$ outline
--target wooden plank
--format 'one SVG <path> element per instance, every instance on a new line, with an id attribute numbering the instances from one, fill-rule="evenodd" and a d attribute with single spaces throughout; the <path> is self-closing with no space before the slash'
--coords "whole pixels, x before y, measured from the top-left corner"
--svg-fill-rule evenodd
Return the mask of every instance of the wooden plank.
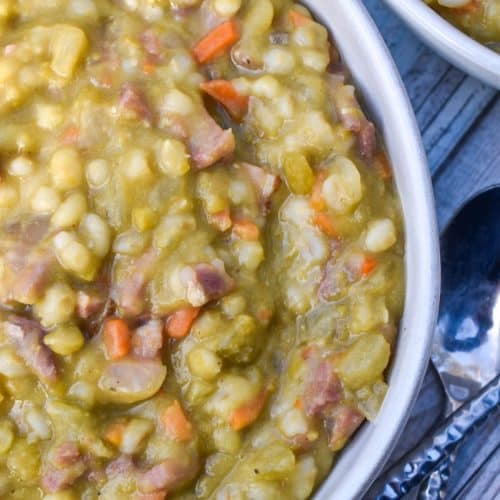
<path id="1" fill-rule="evenodd" d="M 497 94 L 494 104 L 486 113 L 478 127 L 469 133 L 461 147 L 457 149 L 449 159 L 445 168 L 440 171 L 436 177 L 434 183 L 436 202 L 438 209 L 438 221 L 441 228 L 445 227 L 453 215 L 463 203 L 468 198 L 490 186 L 500 183 L 500 98 Z"/>
<path id="2" fill-rule="evenodd" d="M 458 145 L 487 107 L 491 105 L 497 93 L 491 88 L 467 76 L 451 95 L 439 112 L 423 131 L 423 141 L 427 152 L 429 165 L 433 174 L 443 167 L 445 161 Z"/>

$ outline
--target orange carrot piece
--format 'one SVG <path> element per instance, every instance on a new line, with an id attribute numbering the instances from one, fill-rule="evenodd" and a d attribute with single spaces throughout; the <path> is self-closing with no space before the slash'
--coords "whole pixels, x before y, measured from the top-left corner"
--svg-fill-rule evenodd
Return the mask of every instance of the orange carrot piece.
<path id="1" fill-rule="evenodd" d="M 150 60 L 146 59 L 143 64 L 142 68 L 144 73 L 147 75 L 153 74 L 157 67 L 155 63 Z"/>
<path id="2" fill-rule="evenodd" d="M 337 233 L 333 224 L 328 214 L 322 212 L 314 215 L 313 220 L 314 224 L 318 226 L 321 231 L 326 235 L 330 237 L 336 237 Z"/>
<path id="3" fill-rule="evenodd" d="M 191 440 L 193 436 L 193 428 L 191 423 L 186 416 L 182 408 L 176 399 L 170 406 L 166 408 L 162 416 L 162 422 L 166 431 L 170 437 L 178 441 L 183 442 Z"/>
<path id="4" fill-rule="evenodd" d="M 119 422 L 115 422 L 108 427 L 104 436 L 105 440 L 117 447 L 120 446 L 126 426 L 126 423 L 122 421 L 117 421 Z"/>
<path id="5" fill-rule="evenodd" d="M 364 260 L 361 266 L 361 274 L 364 278 L 365 277 L 372 273 L 376 268 L 378 264 L 377 260 L 374 258 L 369 256 L 365 256 Z"/>
<path id="6" fill-rule="evenodd" d="M 226 52 L 240 37 L 239 29 L 235 20 L 230 20 L 218 26 L 197 43 L 193 49 L 193 54 L 197 61 L 202 64 L 212 60 Z"/>
<path id="7" fill-rule="evenodd" d="M 322 171 L 317 174 L 316 180 L 311 193 L 310 203 L 311 207 L 317 211 L 321 211 L 326 208 L 326 204 L 322 194 L 322 189 L 324 180 L 325 180 L 327 175 L 325 171 Z"/>
<path id="8" fill-rule="evenodd" d="M 238 92 L 231 82 L 224 80 L 210 80 L 212 81 L 201 82 L 200 87 L 203 91 L 222 104 L 228 111 L 231 116 L 236 120 L 240 121 L 247 114 L 249 102 L 249 97 L 238 93 Z"/>
<path id="9" fill-rule="evenodd" d="M 266 402 L 268 394 L 268 390 L 264 388 L 252 399 L 233 411 L 230 417 L 230 423 L 233 429 L 238 431 L 253 423 L 258 417 L 262 411 Z"/>
<path id="10" fill-rule="evenodd" d="M 291 22 L 294 27 L 298 27 L 303 26 L 311 22 L 312 20 L 311 18 L 302 13 L 297 11 L 293 9 L 289 11 L 289 17 Z"/>
<path id="11" fill-rule="evenodd" d="M 76 126 L 70 126 L 69 128 L 65 130 L 61 137 L 61 143 L 67 145 L 71 145 L 77 143 L 79 139 L 80 129 Z"/>
<path id="12" fill-rule="evenodd" d="M 187 307 L 178 310 L 169 316 L 166 323 L 166 329 L 167 333 L 171 338 L 180 339 L 184 338 L 189 332 L 193 323 L 199 314 L 201 308 L 197 307 Z"/>
<path id="13" fill-rule="evenodd" d="M 214 226 L 216 228 L 220 231 L 225 231 L 229 229 L 233 224 L 229 208 L 223 210 L 214 214 L 207 214 L 207 219 L 210 225 Z"/>
<path id="14" fill-rule="evenodd" d="M 112 360 L 116 360 L 124 357 L 129 353 L 131 344 L 131 335 L 127 324 L 124 320 L 116 318 L 118 319 L 111 319 L 106 321 L 104 328 L 104 343 L 108 357 Z"/>
<path id="15" fill-rule="evenodd" d="M 234 223 L 233 228 L 234 233 L 240 238 L 244 240 L 251 241 L 255 241 L 259 239 L 260 232 L 259 228 L 253 221 L 247 220 L 239 220 Z"/>
<path id="16" fill-rule="evenodd" d="M 477 11 L 481 8 L 480 2 L 477 1 L 479 0 L 471 0 L 469 3 L 461 7 L 453 9 L 454 12 L 463 13 L 473 13 Z"/>

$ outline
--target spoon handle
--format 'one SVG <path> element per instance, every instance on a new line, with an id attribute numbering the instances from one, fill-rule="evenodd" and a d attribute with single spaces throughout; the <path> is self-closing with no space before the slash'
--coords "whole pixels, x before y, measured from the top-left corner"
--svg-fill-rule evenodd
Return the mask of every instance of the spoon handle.
<path id="1" fill-rule="evenodd" d="M 386 483 L 382 485 L 376 498 L 378 500 L 391 500 L 399 498 L 416 486 L 424 479 L 450 455 L 473 429 L 481 423 L 496 409 L 500 407 L 500 377 L 498 375 L 474 397 L 449 416 L 437 429 L 434 434 L 428 437 L 418 446 L 402 458 L 387 474 L 389 478 Z"/>

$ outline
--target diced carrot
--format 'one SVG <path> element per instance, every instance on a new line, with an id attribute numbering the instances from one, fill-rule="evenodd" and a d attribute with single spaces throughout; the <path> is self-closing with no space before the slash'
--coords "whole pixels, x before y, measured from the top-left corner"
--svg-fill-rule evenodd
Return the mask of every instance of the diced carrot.
<path id="1" fill-rule="evenodd" d="M 157 66 L 156 65 L 153 61 L 146 59 L 143 64 L 142 68 L 144 73 L 147 75 L 153 74 L 156 69 Z"/>
<path id="2" fill-rule="evenodd" d="M 260 232 L 259 228 L 253 221 L 249 220 L 244 220 L 240 219 L 234 223 L 233 228 L 234 233 L 241 239 L 250 241 L 254 241 L 259 239 Z"/>
<path id="3" fill-rule="evenodd" d="M 112 360 L 116 360 L 122 358 L 128 354 L 130 349 L 131 339 L 130 340 L 131 335 L 127 324 L 124 320 L 116 318 L 118 319 L 111 319 L 106 321 L 104 328 L 104 343 L 108 357 Z"/>
<path id="4" fill-rule="evenodd" d="M 117 447 L 121 444 L 124 432 L 126 427 L 126 423 L 122 421 L 117 421 L 110 425 L 106 431 L 104 437 L 110 443 Z"/>
<path id="5" fill-rule="evenodd" d="M 62 144 L 69 145 L 77 143 L 79 139 L 80 129 L 76 126 L 70 126 L 69 128 L 64 131 L 61 137 L 61 142 Z"/>
<path id="6" fill-rule="evenodd" d="M 337 233 L 333 224 L 328 214 L 324 213 L 325 212 L 321 212 L 314 215 L 313 220 L 314 224 L 317 225 L 320 230 L 326 235 L 330 237 L 336 237 Z"/>
<path id="7" fill-rule="evenodd" d="M 189 332 L 193 323 L 197 317 L 200 311 L 200 307 L 187 307 L 178 310 L 169 316 L 166 323 L 166 331 L 169 336 L 176 339 L 183 339 Z"/>
<path id="8" fill-rule="evenodd" d="M 213 226 L 222 232 L 227 230 L 231 227 L 233 223 L 231 217 L 229 207 L 223 210 L 214 214 L 207 214 L 207 219 L 209 224 Z"/>
<path id="9" fill-rule="evenodd" d="M 392 176 L 392 172 L 389 160 L 386 153 L 383 151 L 379 151 L 375 156 L 374 160 L 374 164 L 375 168 L 379 174 L 382 179 L 387 179 Z"/>
<path id="10" fill-rule="evenodd" d="M 263 323 L 267 323 L 272 318 L 273 314 L 273 310 L 269 308 L 263 307 L 265 308 L 260 309 L 255 312 L 255 315 L 260 322 Z"/>
<path id="11" fill-rule="evenodd" d="M 297 11 L 297 10 L 292 9 L 289 11 L 289 15 L 290 21 L 294 27 L 298 27 L 303 26 L 311 22 L 312 20 L 311 18 L 302 13 Z"/>
<path id="12" fill-rule="evenodd" d="M 463 6 L 458 8 L 454 8 L 453 10 L 454 12 L 463 13 L 472 13 L 477 12 L 481 7 L 481 3 L 477 0 L 471 0 L 470 2 Z"/>
<path id="13" fill-rule="evenodd" d="M 304 408 L 304 404 L 302 399 L 301 398 L 297 398 L 294 404 L 294 408 L 302 410 Z"/>
<path id="14" fill-rule="evenodd" d="M 209 95 L 223 105 L 234 119 L 239 121 L 247 114 L 249 102 L 249 97 L 238 93 L 238 92 L 231 82 L 224 80 L 212 80 L 210 81 L 202 82 L 199 87 Z"/>
<path id="15" fill-rule="evenodd" d="M 218 26 L 197 43 L 193 49 L 193 54 L 197 61 L 201 64 L 208 62 L 223 54 L 240 38 L 240 34 L 238 26 L 235 20 L 230 20 Z"/>
<path id="16" fill-rule="evenodd" d="M 372 273 L 376 268 L 378 264 L 377 260 L 374 258 L 369 256 L 365 256 L 361 266 L 361 274 L 364 278 L 365 277 Z"/>
<path id="17" fill-rule="evenodd" d="M 315 183 L 312 190 L 311 194 L 310 203 L 311 207 L 317 211 L 321 211 L 326 208 L 326 204 L 322 194 L 323 181 L 326 179 L 327 173 L 323 171 L 317 174 Z"/>
<path id="18" fill-rule="evenodd" d="M 254 422 L 258 417 L 262 411 L 266 402 L 268 394 L 267 388 L 264 388 L 252 399 L 233 411 L 230 417 L 230 424 L 234 430 L 241 430 Z"/>
<path id="19" fill-rule="evenodd" d="M 168 435 L 175 440 L 183 442 L 191 440 L 193 436 L 193 428 L 191 423 L 186 416 L 182 408 L 176 399 L 170 406 L 166 408 L 162 416 L 162 422 Z"/>

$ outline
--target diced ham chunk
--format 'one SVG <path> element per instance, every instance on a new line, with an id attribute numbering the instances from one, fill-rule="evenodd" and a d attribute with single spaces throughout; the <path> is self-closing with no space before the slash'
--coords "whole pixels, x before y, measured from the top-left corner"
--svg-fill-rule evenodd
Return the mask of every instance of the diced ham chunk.
<path id="1" fill-rule="evenodd" d="M 206 116 L 196 120 L 190 134 L 188 141 L 192 158 L 198 168 L 205 168 L 230 155 L 234 152 L 235 146 L 235 139 L 231 129 L 223 130 L 207 112 Z"/>
<path id="2" fill-rule="evenodd" d="M 73 484 L 77 479 L 83 475 L 87 468 L 84 460 L 79 451 L 77 444 L 73 442 L 64 442 L 52 451 L 52 458 L 44 467 L 41 480 L 42 488 L 49 493 L 54 493 L 65 489 Z"/>
<path id="3" fill-rule="evenodd" d="M 31 254 L 26 257 L 26 264 L 15 277 L 12 284 L 9 295 L 9 300 L 27 304 L 33 304 L 42 294 L 49 282 L 55 261 L 54 257 L 50 254 L 46 253 L 40 253 L 36 252 Z"/>
<path id="4" fill-rule="evenodd" d="M 54 493 L 65 489 L 72 485 L 77 479 L 83 475 L 86 469 L 85 465 L 83 461 L 80 461 L 70 467 L 66 467 L 61 469 L 57 469 L 49 466 L 42 474 L 41 483 L 44 490 L 49 493 Z"/>
<path id="5" fill-rule="evenodd" d="M 362 423 L 365 417 L 355 408 L 342 404 L 343 405 L 338 405 L 331 410 L 325 420 L 329 438 L 329 446 L 334 452 L 342 448 L 350 437 Z"/>
<path id="6" fill-rule="evenodd" d="M 326 359 L 321 359 L 320 354 L 314 350 L 307 360 L 308 366 L 308 372 L 305 384 L 304 401 L 304 407 L 307 415 L 312 416 L 318 415 L 322 416 L 326 409 L 330 406 L 342 400 L 343 392 L 340 380 L 334 371 L 332 362 Z"/>
<path id="7" fill-rule="evenodd" d="M 183 269 L 181 273 L 181 280 L 185 283 L 187 299 L 192 306 L 199 307 L 213 300 L 220 299 L 232 290 L 234 286 L 234 281 L 225 271 L 222 262 L 217 261 L 213 264 L 202 263 L 192 266 L 188 266 Z"/>
<path id="8" fill-rule="evenodd" d="M 146 471 L 139 474 L 138 479 L 138 485 L 140 490 L 146 493 L 154 492 L 160 490 L 169 490 L 194 477 L 197 471 L 197 467 L 192 464 L 184 465 L 173 459 L 168 458 Z"/>
<path id="9" fill-rule="evenodd" d="M 101 311 L 104 307 L 107 299 L 102 295 L 96 292 L 89 292 L 80 290 L 77 294 L 77 313 L 79 317 L 83 319 L 87 319 L 91 316 Z"/>
<path id="10" fill-rule="evenodd" d="M 118 458 L 108 464 L 106 468 L 106 473 L 109 478 L 116 477 L 114 476 L 129 474 L 135 472 L 136 467 L 129 455 L 120 455 Z"/>
<path id="11" fill-rule="evenodd" d="M 155 358 L 159 353 L 163 345 L 163 322 L 158 319 L 152 319 L 143 325 L 137 328 L 134 333 L 131 340 L 132 348 L 132 352 L 136 357 L 150 359 Z"/>
<path id="12" fill-rule="evenodd" d="M 53 462 L 55 466 L 61 468 L 72 465 L 78 461 L 81 457 L 79 449 L 77 443 L 71 441 L 67 441 L 58 446 L 54 452 L 53 458 Z"/>
<path id="13" fill-rule="evenodd" d="M 122 455 L 107 466 L 106 471 L 108 477 L 111 478 L 117 476 L 129 476 L 135 478 L 138 488 L 141 492 L 139 496 L 140 500 L 155 500 L 164 498 L 167 492 L 185 482 L 194 478 L 198 469 L 196 462 L 186 463 L 182 463 L 172 458 L 168 458 L 148 469 L 142 469 L 135 465 L 130 456 Z"/>
<path id="14" fill-rule="evenodd" d="M 112 297 L 125 316 L 137 316 L 144 312 L 145 306 L 145 295 L 147 282 L 157 260 L 157 256 L 155 252 L 150 250 L 130 264 L 130 268 L 127 276 L 113 283 L 111 293 Z"/>
<path id="15" fill-rule="evenodd" d="M 159 36 L 151 29 L 146 29 L 139 37 L 141 43 L 147 53 L 148 54 L 158 60 L 161 58 L 163 52 L 161 42 Z"/>
<path id="16" fill-rule="evenodd" d="M 261 167 L 246 163 L 241 163 L 240 166 L 248 175 L 254 187 L 264 213 L 267 213 L 272 196 L 278 189 L 281 183 L 279 176 L 270 173 Z"/>
<path id="17" fill-rule="evenodd" d="M 119 102 L 121 108 L 125 110 L 133 112 L 138 117 L 151 124 L 153 120 L 153 113 L 149 105 L 143 92 L 134 83 L 127 82 L 122 85 L 120 93 Z"/>
<path id="18" fill-rule="evenodd" d="M 54 382 L 57 378 L 58 373 L 53 354 L 42 342 L 44 332 L 38 322 L 21 317 L 12 315 L 3 324 L 6 335 L 15 345 L 19 354 L 38 377 L 43 380 L 49 382 Z"/>
<path id="19" fill-rule="evenodd" d="M 375 126 L 366 117 L 357 100 L 354 87 L 350 85 L 344 85 L 339 78 L 331 78 L 331 90 L 336 110 L 341 122 L 346 129 L 352 131 L 357 135 L 359 152 L 362 157 L 369 160 L 373 158 L 376 147 L 376 141 Z"/>
<path id="20" fill-rule="evenodd" d="M 196 105 L 193 100 L 193 106 L 195 106 L 195 110 L 192 115 L 183 115 L 172 112 L 170 109 L 161 109 L 162 117 L 161 124 L 170 134 L 186 143 L 188 147 L 193 161 L 198 169 L 202 169 L 208 167 L 221 160 L 231 155 L 235 149 L 235 139 L 231 129 L 222 129 L 203 106 L 203 104 Z"/>

